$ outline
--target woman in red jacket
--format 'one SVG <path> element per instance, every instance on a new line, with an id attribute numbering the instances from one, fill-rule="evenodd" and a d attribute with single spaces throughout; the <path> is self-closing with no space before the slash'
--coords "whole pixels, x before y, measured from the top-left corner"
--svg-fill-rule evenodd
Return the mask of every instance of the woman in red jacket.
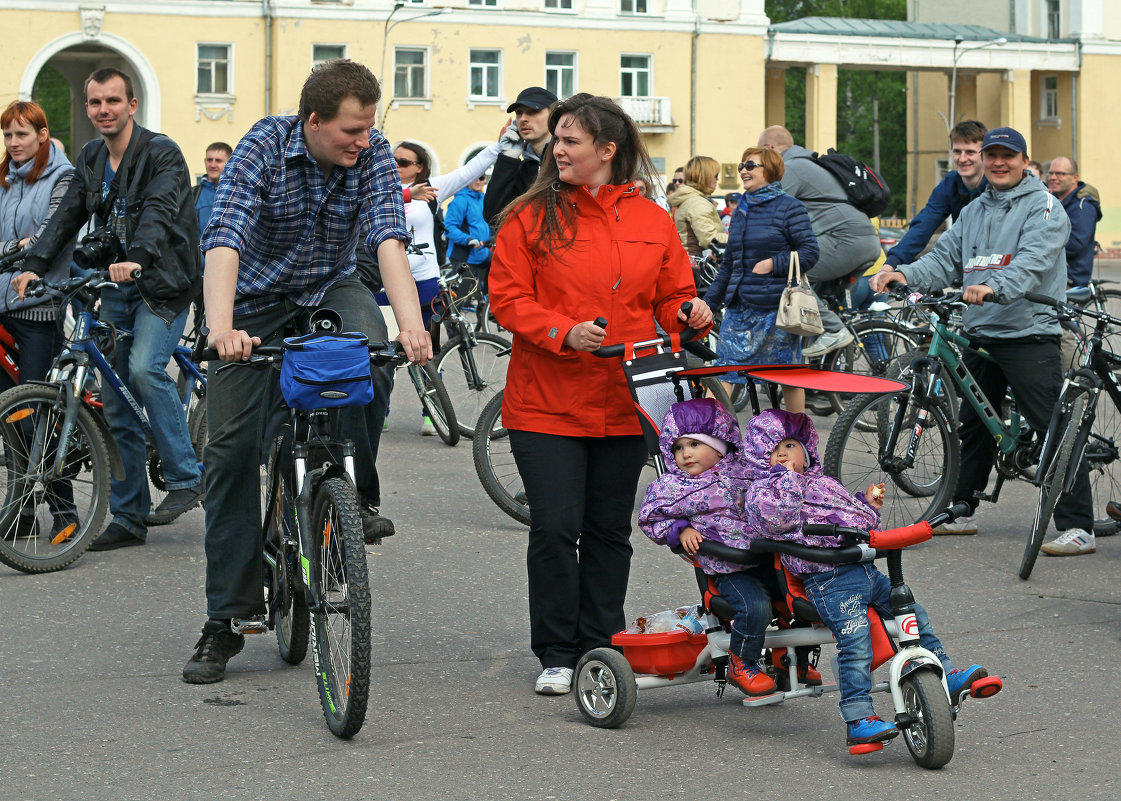
<path id="1" fill-rule="evenodd" d="M 634 122 L 612 100 L 580 93 L 555 105 L 548 120 L 552 139 L 534 185 L 503 212 L 491 270 L 490 299 L 496 319 L 515 336 L 503 401 L 503 420 L 526 492 L 532 520 L 527 555 L 532 649 L 543 667 L 534 689 L 543 695 L 569 692 L 574 666 L 585 651 L 610 644 L 611 636 L 625 627 L 623 608 L 631 559 L 630 526 L 639 475 L 647 453 L 618 359 L 601 359 L 590 354 L 603 344 L 638 341 L 655 337 L 655 320 L 666 330 L 708 327 L 712 314 L 695 292 L 690 263 L 671 220 L 660 207 L 642 196 L 630 179 L 654 172 Z M 688 319 L 678 311 L 685 300 L 694 303 Z M 601 316 L 608 321 L 606 332 L 591 321 Z"/>

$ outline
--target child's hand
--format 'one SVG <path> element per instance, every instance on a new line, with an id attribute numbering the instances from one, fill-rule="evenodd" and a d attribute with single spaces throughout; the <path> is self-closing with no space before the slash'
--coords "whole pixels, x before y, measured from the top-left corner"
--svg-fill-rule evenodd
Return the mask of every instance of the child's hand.
<path id="1" fill-rule="evenodd" d="M 885 484 L 871 484 L 865 492 L 865 497 L 869 503 L 876 511 L 880 511 L 884 505 L 885 489 Z"/>
<path id="2" fill-rule="evenodd" d="M 697 554 L 696 553 L 703 538 L 700 532 L 690 526 L 680 532 L 680 542 L 685 552 L 691 555 Z"/>

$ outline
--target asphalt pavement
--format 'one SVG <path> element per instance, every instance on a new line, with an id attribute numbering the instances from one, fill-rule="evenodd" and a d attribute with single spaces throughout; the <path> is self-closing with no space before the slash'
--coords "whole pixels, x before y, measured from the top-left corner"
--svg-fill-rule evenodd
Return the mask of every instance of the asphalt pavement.
<path id="1" fill-rule="evenodd" d="M 374 597 L 373 684 L 366 727 L 349 742 L 332 737 L 323 721 L 309 661 L 295 668 L 280 661 L 272 634 L 251 636 L 220 685 L 186 685 L 178 677 L 205 620 L 201 509 L 150 533 L 146 547 L 88 554 L 61 572 L 30 577 L 0 566 L 0 688 L 0 746 L 4 755 L 0 799 L 468 799 L 937 798 L 956 799 L 1115 799 L 1121 796 L 1119 691 L 1121 686 L 1121 536 L 1099 540 L 1097 554 L 1073 558 L 1041 557 L 1028 583 L 1016 575 L 1034 504 L 1029 486 L 1008 485 L 999 506 L 984 509 L 979 536 L 938 538 L 906 554 L 905 575 L 956 663 L 980 662 L 1004 680 L 1005 691 L 990 700 L 967 702 L 956 724 L 956 755 L 944 769 L 933 772 L 917 767 L 900 739 L 880 753 L 855 758 L 847 753 L 835 695 L 748 710 L 733 690 L 720 700 L 709 684 L 640 691 L 634 715 L 618 730 L 586 726 L 571 696 L 539 697 L 531 689 L 539 667 L 529 650 L 523 527 L 498 511 L 475 478 L 469 440 L 454 448 L 420 435 L 416 398 L 399 384 L 379 461 L 385 493 L 383 508 L 399 532 L 368 553 Z M 697 601 L 691 569 L 635 530 L 627 618 Z M 879 694 L 876 707 L 888 715 L 889 699 Z"/>

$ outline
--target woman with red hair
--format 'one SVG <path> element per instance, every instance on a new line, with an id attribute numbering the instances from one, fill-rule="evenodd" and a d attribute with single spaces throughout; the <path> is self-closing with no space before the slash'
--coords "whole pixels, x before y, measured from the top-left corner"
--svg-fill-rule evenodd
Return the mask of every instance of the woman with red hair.
<path id="1" fill-rule="evenodd" d="M 68 189 L 74 169 L 59 147 L 51 142 L 45 113 L 37 103 L 14 100 L 0 115 L 0 128 L 3 132 L 5 153 L 0 163 L 0 256 L 7 256 L 27 247 L 35 240 Z M 60 306 L 57 298 L 47 297 L 20 299 L 11 287 L 12 279 L 19 273 L 17 261 L 15 271 L 0 273 L 0 322 L 15 339 L 19 346 L 18 363 L 21 381 L 43 380 L 62 343 L 55 321 Z M 72 244 L 58 255 L 46 277 L 56 281 L 68 276 L 73 248 Z M 0 390 L 11 385 L 6 375 L 0 373 Z"/>

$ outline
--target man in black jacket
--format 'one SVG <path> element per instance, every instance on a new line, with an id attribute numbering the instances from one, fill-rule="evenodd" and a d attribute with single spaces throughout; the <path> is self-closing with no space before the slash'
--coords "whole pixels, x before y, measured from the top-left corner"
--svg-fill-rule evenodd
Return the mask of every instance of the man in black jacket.
<path id="1" fill-rule="evenodd" d="M 500 140 L 501 150 L 495 163 L 484 199 L 483 212 L 487 223 L 492 226 L 505 207 L 529 188 L 537 177 L 543 152 L 550 139 L 548 128 L 549 107 L 559 99 L 553 93 L 541 87 L 529 87 L 521 92 L 514 103 L 506 111 L 516 114 L 514 124 L 508 127 Z"/>
<path id="2" fill-rule="evenodd" d="M 27 270 L 41 276 L 63 245 L 92 217 L 110 252 L 101 266 L 118 285 L 102 290 L 100 319 L 133 331 L 132 339 L 117 339 L 116 372 L 145 410 L 159 448 L 168 494 L 156 509 L 150 509 L 145 436 L 129 406 L 113 392 L 103 393 L 105 415 L 125 468 L 125 480 L 111 482 L 110 504 L 113 520 L 91 546 L 91 550 L 106 550 L 144 544 L 148 525 L 166 524 L 202 501 L 201 473 L 190 441 L 184 411 L 174 384 L 165 369 L 183 332 L 188 311 L 202 284 L 198 225 L 192 197 L 190 175 L 179 147 L 167 137 L 147 130 L 133 122 L 137 106 L 130 77 L 115 68 L 95 70 L 85 84 L 87 114 L 100 136 L 82 149 L 69 190 L 24 262 Z M 22 295 L 30 276 L 14 287 Z"/>

